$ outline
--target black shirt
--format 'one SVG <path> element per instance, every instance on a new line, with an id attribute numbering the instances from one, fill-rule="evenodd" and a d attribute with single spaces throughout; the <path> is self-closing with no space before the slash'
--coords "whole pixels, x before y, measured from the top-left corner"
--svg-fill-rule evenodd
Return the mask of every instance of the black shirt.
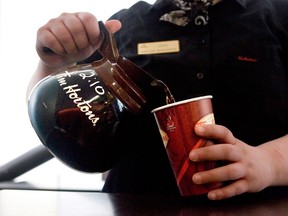
<path id="1" fill-rule="evenodd" d="M 225 0 L 209 9 L 209 24 L 204 26 L 197 26 L 191 23 L 184 27 L 175 25 L 158 19 L 173 8 L 172 0 L 159 0 L 153 5 L 143 2 L 139 2 L 130 8 L 120 11 L 111 18 L 118 18 L 122 23 L 122 29 L 115 35 L 120 53 L 134 62 L 155 77 L 166 83 L 177 101 L 187 98 L 209 94 L 213 95 L 213 106 L 216 123 L 228 127 L 238 139 L 254 146 L 287 134 L 288 127 L 288 0 Z M 127 120 L 119 129 L 119 142 L 115 148 L 118 152 L 119 159 L 111 170 L 103 190 L 107 192 L 160 193 L 179 193 L 170 167 L 168 159 L 151 110 L 147 110 L 137 117 Z M 139 43 L 164 41 L 178 40 L 180 44 L 180 52 L 170 53 L 141 55 L 137 55 L 137 47 Z"/>

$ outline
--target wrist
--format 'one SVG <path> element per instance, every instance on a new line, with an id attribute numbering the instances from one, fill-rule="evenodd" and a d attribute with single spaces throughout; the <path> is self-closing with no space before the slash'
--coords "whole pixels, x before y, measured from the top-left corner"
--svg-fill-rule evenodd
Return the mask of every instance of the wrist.
<path id="1" fill-rule="evenodd" d="M 288 153 L 288 135 L 287 135 L 283 137 L 263 144 L 258 147 L 264 151 L 265 151 L 265 159 L 266 163 L 265 164 L 267 168 L 269 176 L 266 177 L 270 179 L 269 183 L 269 186 L 276 186 L 287 185 L 288 183 L 288 166 L 287 168 L 288 161 L 288 157 L 287 159 Z"/>

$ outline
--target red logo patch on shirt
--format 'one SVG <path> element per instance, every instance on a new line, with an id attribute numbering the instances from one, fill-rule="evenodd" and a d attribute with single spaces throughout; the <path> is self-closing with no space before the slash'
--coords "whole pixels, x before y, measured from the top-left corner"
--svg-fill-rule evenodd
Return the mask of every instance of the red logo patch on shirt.
<path id="1" fill-rule="evenodd" d="M 240 61 L 253 62 L 257 62 L 259 61 L 255 58 L 243 56 L 237 56 L 237 59 Z"/>

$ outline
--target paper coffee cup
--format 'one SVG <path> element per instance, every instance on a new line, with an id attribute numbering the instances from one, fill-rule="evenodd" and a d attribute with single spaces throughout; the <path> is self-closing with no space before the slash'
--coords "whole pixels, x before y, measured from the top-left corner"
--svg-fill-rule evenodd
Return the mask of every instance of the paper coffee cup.
<path id="1" fill-rule="evenodd" d="M 177 102 L 162 106 L 153 110 L 152 111 L 156 120 L 166 151 L 178 185 L 179 190 L 182 196 L 190 196 L 208 193 L 211 189 L 216 188 L 218 184 L 207 184 L 197 185 L 193 183 L 192 179 L 193 173 L 211 169 L 217 167 L 217 163 L 212 161 L 198 162 L 194 162 L 190 161 L 188 156 L 191 150 L 203 147 L 204 146 L 213 144 L 204 139 L 196 135 L 194 131 L 195 124 L 215 124 L 214 116 L 211 102 L 212 96 L 210 95 L 201 97 L 193 98 Z"/>

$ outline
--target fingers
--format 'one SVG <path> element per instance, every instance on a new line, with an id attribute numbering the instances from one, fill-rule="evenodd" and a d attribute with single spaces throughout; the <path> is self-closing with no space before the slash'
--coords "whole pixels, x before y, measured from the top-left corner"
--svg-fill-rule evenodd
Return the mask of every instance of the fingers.
<path id="1" fill-rule="evenodd" d="M 231 182 L 230 184 L 211 191 L 208 194 L 208 198 L 212 200 L 219 200 L 224 199 L 241 194 L 248 191 L 249 187 L 248 182 L 246 178 L 247 172 L 247 168 L 243 167 L 243 163 L 236 162 L 238 163 L 232 163 L 225 166 L 216 168 L 211 170 L 200 172 L 193 175 L 192 180 L 195 184 L 204 184 L 218 182 Z"/>
<path id="2" fill-rule="evenodd" d="M 242 156 L 242 152 L 238 147 L 234 145 L 224 144 L 217 144 L 215 145 L 199 148 L 190 152 L 189 155 L 189 159 L 194 162 L 204 161 L 208 160 L 209 161 L 237 161 L 241 160 Z"/>
<path id="3" fill-rule="evenodd" d="M 227 186 L 217 189 L 210 191 L 207 196 L 211 200 L 220 200 L 228 198 L 239 195 L 245 193 L 248 189 L 248 185 L 246 180 L 242 179 L 239 180 L 232 183 Z"/>
<path id="4" fill-rule="evenodd" d="M 209 170 L 196 173 L 192 176 L 192 179 L 195 184 L 205 184 L 214 182 L 223 183 L 225 182 L 229 184 L 209 192 L 208 194 L 208 198 L 214 200 L 218 200 L 227 198 L 247 192 L 256 192 L 263 189 L 271 184 L 270 176 L 271 170 L 268 165 L 265 165 L 267 158 L 267 153 L 260 148 L 247 145 L 247 144 L 240 140 L 235 138 L 230 130 L 223 126 L 217 125 L 210 125 L 195 126 L 195 131 L 197 134 L 205 139 L 210 139 L 215 140 L 218 144 L 207 146 L 193 150 L 189 155 L 190 160 L 194 162 L 203 161 L 225 161 L 225 165 Z"/>
<path id="5" fill-rule="evenodd" d="M 236 143 L 236 139 L 233 135 L 231 131 L 225 127 L 220 125 L 208 124 L 204 124 L 206 125 L 197 125 L 195 126 L 195 130 L 196 134 L 202 137 L 209 139 L 217 140 L 218 142 L 223 143 L 235 144 Z"/>
<path id="6" fill-rule="evenodd" d="M 84 12 L 77 13 L 63 13 L 58 17 L 51 20 L 37 31 L 36 51 L 44 64 L 50 67 L 58 67 L 64 64 L 67 65 L 77 62 L 89 57 L 94 52 L 98 49 L 101 43 L 100 31 L 97 19 L 94 15 Z M 106 26 L 113 34 L 121 28 L 121 23 L 117 20 L 111 20 L 106 22 Z"/>
<path id="7" fill-rule="evenodd" d="M 246 168 L 243 168 L 241 164 L 239 163 L 232 163 L 234 164 L 230 164 L 223 167 L 219 167 L 208 171 L 202 171 L 201 173 L 197 173 L 193 175 L 192 179 L 195 184 L 204 184 L 214 182 L 222 182 L 234 180 L 242 178 L 246 173 Z"/>
<path id="8" fill-rule="evenodd" d="M 94 45 L 94 44 L 98 43 L 99 39 L 100 33 L 98 26 L 98 22 L 95 16 L 89 13 L 76 13 L 77 18 L 78 18 L 81 23 L 80 25 L 84 27 L 84 32 L 83 29 L 79 29 L 80 31 L 80 35 L 85 36 L 82 34 L 86 33 L 86 43 L 88 42 Z M 84 48 L 85 48 L 85 46 L 81 47 Z M 77 34 L 77 31 L 76 32 Z"/>
<path id="9" fill-rule="evenodd" d="M 96 17 L 89 13 L 76 13 L 72 14 L 64 13 L 57 18 L 51 19 L 48 23 L 38 30 L 37 35 L 37 46 L 39 50 L 43 50 L 44 47 L 48 47 L 54 52 L 59 55 L 70 54 L 75 53 L 79 50 L 86 48 L 90 44 L 95 44 L 99 39 L 100 34 L 99 30 Z"/>

